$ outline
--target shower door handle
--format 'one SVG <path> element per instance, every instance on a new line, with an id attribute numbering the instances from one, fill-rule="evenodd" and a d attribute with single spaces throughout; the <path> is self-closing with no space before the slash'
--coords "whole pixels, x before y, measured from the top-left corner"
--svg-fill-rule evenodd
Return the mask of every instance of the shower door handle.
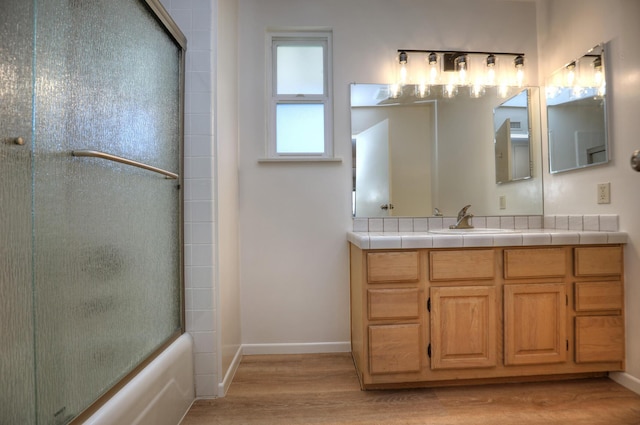
<path id="1" fill-rule="evenodd" d="M 88 157 L 99 158 L 136 167 L 140 168 L 164 175 L 168 179 L 178 179 L 179 175 L 159 168 L 136 161 L 103 152 L 91 150 L 76 150 L 71 152 L 73 157 Z"/>

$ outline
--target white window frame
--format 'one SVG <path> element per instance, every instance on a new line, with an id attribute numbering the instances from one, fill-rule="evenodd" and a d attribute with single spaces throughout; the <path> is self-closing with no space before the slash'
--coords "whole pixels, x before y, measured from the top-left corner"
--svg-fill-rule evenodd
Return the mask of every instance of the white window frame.
<path id="1" fill-rule="evenodd" d="M 267 160 L 321 160 L 334 158 L 333 145 L 333 102 L 332 97 L 333 91 L 332 68 L 332 31 L 296 32 L 284 32 L 269 32 L 267 39 L 267 94 L 269 102 L 267 125 Z M 322 104 L 324 108 L 324 151 L 317 153 L 278 153 L 276 135 L 276 109 L 278 104 Z M 302 94 L 280 95 L 276 94 L 277 86 L 277 47 L 282 45 L 322 46 L 324 55 L 324 93 L 320 95 Z"/>

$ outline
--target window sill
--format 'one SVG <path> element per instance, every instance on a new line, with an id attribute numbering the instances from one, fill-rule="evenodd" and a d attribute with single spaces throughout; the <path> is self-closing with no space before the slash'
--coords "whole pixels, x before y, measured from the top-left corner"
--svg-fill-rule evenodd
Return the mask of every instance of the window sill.
<path id="1" fill-rule="evenodd" d="M 258 159 L 258 163 L 302 163 L 306 162 L 311 163 L 342 163 L 342 158 L 314 157 L 292 157 L 288 158 L 284 157 L 282 158 L 262 158 Z"/>

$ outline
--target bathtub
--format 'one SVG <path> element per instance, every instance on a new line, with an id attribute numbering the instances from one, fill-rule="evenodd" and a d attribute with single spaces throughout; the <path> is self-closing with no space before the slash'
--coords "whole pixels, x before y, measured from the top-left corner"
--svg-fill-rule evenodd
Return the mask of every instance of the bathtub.
<path id="1" fill-rule="evenodd" d="M 90 425 L 121 425 L 125 424 L 138 425 L 178 425 L 195 398 L 194 388 L 193 343 L 192 337 L 185 333 L 174 342 L 128 383 L 83 424 Z"/>

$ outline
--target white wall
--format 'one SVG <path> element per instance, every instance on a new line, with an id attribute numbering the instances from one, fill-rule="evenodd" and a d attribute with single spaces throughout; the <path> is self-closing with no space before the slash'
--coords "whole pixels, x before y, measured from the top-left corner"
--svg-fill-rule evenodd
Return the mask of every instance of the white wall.
<path id="1" fill-rule="evenodd" d="M 219 366 L 221 385 L 218 389 L 218 396 L 224 395 L 227 390 L 240 359 L 241 337 L 239 263 L 239 193 L 238 170 L 238 79 L 237 26 L 238 0 L 217 0 L 217 11 L 214 27 L 217 32 L 215 38 L 216 46 L 215 123 L 215 156 L 217 199 L 217 233 L 216 244 L 218 277 L 217 281 L 218 339 Z"/>
<path id="2" fill-rule="evenodd" d="M 349 349 L 349 269 L 346 233 L 351 227 L 351 143 L 349 101 L 349 83 L 383 83 L 389 81 L 397 48 L 521 51 L 526 54 L 529 80 L 537 83 L 537 51 L 535 3 L 476 0 L 394 0 L 239 0 L 239 73 L 241 84 L 239 91 L 240 187 L 240 252 L 242 303 L 242 338 L 248 352 L 264 352 Z M 343 159 L 342 164 L 258 164 L 258 159 L 265 156 L 265 31 L 271 27 L 330 27 L 333 31 L 334 87 L 334 124 L 335 154 Z"/>
<path id="3" fill-rule="evenodd" d="M 631 152 L 640 147 L 638 136 L 638 112 L 640 108 L 640 51 L 637 47 L 640 42 L 640 28 L 637 24 L 640 13 L 640 2 L 632 0 L 591 0 L 585 1 L 554 0 L 542 2 L 539 12 L 539 47 L 541 62 L 540 75 L 550 75 L 553 70 L 580 56 L 588 49 L 601 42 L 610 42 L 607 53 L 607 71 L 611 79 L 607 88 L 610 110 L 610 150 L 611 160 L 609 164 L 588 169 L 550 175 L 545 170 L 545 214 L 620 214 L 619 228 L 629 234 L 629 242 L 625 249 L 625 286 L 627 342 L 627 374 L 616 374 L 617 378 L 640 393 L 640 286 L 637 278 L 640 274 L 640 221 L 637 216 L 640 211 L 640 199 L 637 192 L 640 187 L 640 174 L 630 169 L 629 162 Z M 611 182 L 611 204 L 599 206 L 596 202 L 596 184 L 604 182 Z M 543 156 L 547 158 L 546 146 Z M 548 171 L 548 160 L 544 168 Z"/>

